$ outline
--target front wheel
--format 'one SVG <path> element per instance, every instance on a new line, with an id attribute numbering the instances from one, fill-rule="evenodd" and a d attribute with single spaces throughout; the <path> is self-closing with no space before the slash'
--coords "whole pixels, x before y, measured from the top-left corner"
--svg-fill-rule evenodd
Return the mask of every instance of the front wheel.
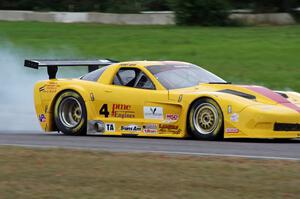
<path id="1" fill-rule="evenodd" d="M 192 106 L 189 113 L 189 119 L 188 123 L 190 132 L 193 136 L 199 139 L 210 140 L 217 140 L 223 138 L 223 115 L 221 110 L 218 104 L 213 100 L 209 98 L 203 98 L 198 100 L 192 105 Z"/>
<path id="2" fill-rule="evenodd" d="M 59 96 L 56 101 L 54 109 L 54 117 L 57 128 L 62 132 L 67 135 L 84 135 L 86 134 L 87 122 L 87 114 L 85 105 L 84 101 L 81 96 L 77 93 L 73 91 L 66 91 Z"/>

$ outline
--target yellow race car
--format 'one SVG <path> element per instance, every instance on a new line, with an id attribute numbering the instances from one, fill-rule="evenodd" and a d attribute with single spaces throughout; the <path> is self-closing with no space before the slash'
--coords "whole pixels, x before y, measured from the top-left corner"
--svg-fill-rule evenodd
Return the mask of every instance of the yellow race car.
<path id="1" fill-rule="evenodd" d="M 259 86 L 237 85 L 230 84 L 219 77 L 198 66 L 186 62 L 168 61 L 143 61 L 117 62 L 106 59 L 101 60 L 25 60 L 25 66 L 37 69 L 41 67 L 47 67 L 49 80 L 37 82 L 34 89 L 35 108 L 42 128 L 47 132 L 52 131 L 60 131 L 67 135 L 105 135 L 167 137 L 181 138 L 191 136 L 200 139 L 213 140 L 223 138 L 300 138 L 300 94 L 295 92 L 287 92 L 275 91 Z M 57 68 L 70 66 L 88 66 L 91 72 L 74 79 L 56 79 Z"/>

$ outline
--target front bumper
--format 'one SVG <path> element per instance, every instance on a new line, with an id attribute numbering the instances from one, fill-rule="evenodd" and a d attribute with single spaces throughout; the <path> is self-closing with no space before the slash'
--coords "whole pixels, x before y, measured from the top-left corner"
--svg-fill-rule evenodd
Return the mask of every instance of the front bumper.
<path id="1" fill-rule="evenodd" d="M 225 128 L 224 137 L 227 138 L 300 138 L 300 131 L 298 128 L 300 124 L 300 113 L 296 111 L 282 105 L 278 104 L 279 105 L 256 105 L 250 106 L 246 108 L 239 113 L 235 113 L 238 115 L 238 120 L 233 121 L 229 114 L 229 116 L 224 118 L 224 123 Z M 235 131 L 228 132 L 226 129 L 235 129 Z"/>

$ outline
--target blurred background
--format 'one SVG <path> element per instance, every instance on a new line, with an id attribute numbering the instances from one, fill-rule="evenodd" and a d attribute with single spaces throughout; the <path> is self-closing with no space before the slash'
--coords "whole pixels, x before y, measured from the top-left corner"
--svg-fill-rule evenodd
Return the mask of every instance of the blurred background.
<path id="1" fill-rule="evenodd" d="M 0 94 L 0 130 L 40 130 L 33 108 L 33 86 L 36 81 L 46 79 L 48 74 L 43 70 L 37 71 L 23 67 L 24 58 L 109 58 L 121 61 L 134 60 L 180 60 L 194 63 L 211 71 L 226 80 L 239 84 L 253 84 L 265 86 L 272 89 L 300 91 L 300 28 L 298 24 L 300 17 L 300 0 L 184 0 L 84 0 L 50 0 L 39 1 L 35 0 L 0 0 Z M 59 70 L 59 77 L 77 77 L 87 72 L 86 68 Z"/>

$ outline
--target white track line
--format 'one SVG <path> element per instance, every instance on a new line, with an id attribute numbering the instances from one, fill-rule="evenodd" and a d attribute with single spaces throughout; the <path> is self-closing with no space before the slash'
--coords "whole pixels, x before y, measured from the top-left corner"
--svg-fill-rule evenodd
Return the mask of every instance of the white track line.
<path id="1" fill-rule="evenodd" d="M 235 157 L 242 158 L 259 159 L 266 159 L 281 160 L 285 160 L 300 161 L 300 158 L 294 158 L 284 157 L 268 156 L 264 156 L 246 155 L 228 154 L 209 153 L 205 153 L 191 152 L 181 152 L 163 151 L 148 151 L 146 152 L 155 153 L 162 153 L 171 154 L 188 155 L 206 156 L 227 157 Z"/>
<path id="2" fill-rule="evenodd" d="M 191 152 L 177 151 L 179 152 L 173 151 L 156 151 L 136 150 L 110 150 L 98 148 L 75 147 L 69 146 L 66 147 L 62 146 L 41 145 L 37 145 L 17 144 L 0 144 L 0 146 L 13 146 L 31 148 L 41 148 L 45 149 L 49 148 L 60 149 L 68 149 L 83 150 L 87 151 L 88 150 L 98 151 L 115 152 L 119 152 L 140 153 L 150 153 L 165 154 L 184 155 L 205 156 L 226 157 L 244 158 L 255 159 L 281 160 L 300 161 L 300 158 L 283 157 L 271 156 L 266 156 L 246 155 L 229 154 L 213 153 L 209 153 Z"/>

